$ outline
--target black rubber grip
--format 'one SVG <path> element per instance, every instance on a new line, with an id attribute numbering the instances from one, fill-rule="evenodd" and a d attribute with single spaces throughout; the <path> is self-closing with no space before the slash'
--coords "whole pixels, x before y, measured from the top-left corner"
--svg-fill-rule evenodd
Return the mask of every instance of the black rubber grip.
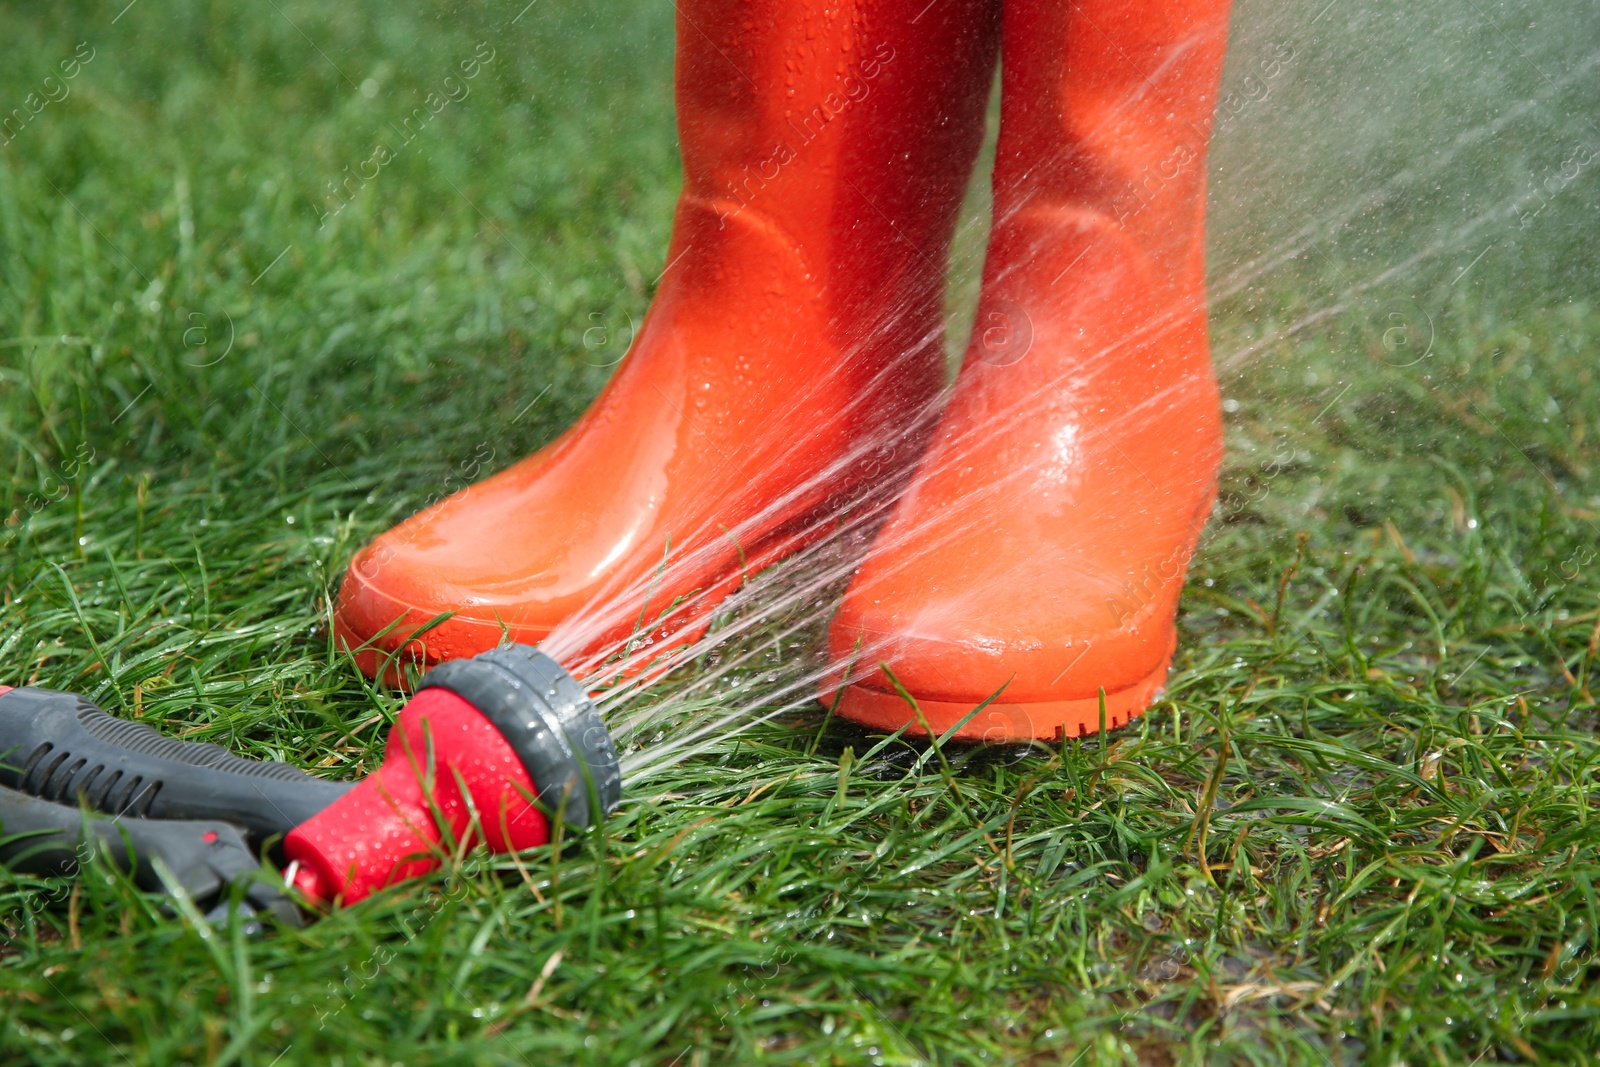
<path id="1" fill-rule="evenodd" d="M 50 802 L 15 790 L 0 788 L 0 864 L 18 871 L 42 875 L 74 876 L 92 855 L 133 876 L 135 883 L 147 891 L 171 892 L 158 869 L 157 861 L 198 906 L 205 910 L 223 902 L 233 884 L 244 884 L 245 914 L 268 912 L 294 927 L 302 923 L 297 909 L 276 886 L 262 876 L 260 864 L 237 827 L 218 821 L 175 821 L 89 815 L 76 807 Z"/>
<path id="2" fill-rule="evenodd" d="M 286 833 L 342 796 L 352 785 L 315 778 L 285 763 L 240 759 L 216 745 L 181 741 L 163 735 L 145 725 L 115 718 L 76 694 L 33 688 L 18 688 L 0 696 L 0 785 L 43 799 L 76 806 L 81 801 L 101 813 L 165 819 L 209 819 L 236 823 L 259 841 Z"/>
<path id="3" fill-rule="evenodd" d="M 585 691 L 557 662 L 533 646 L 509 645 L 466 659 L 448 661 L 432 669 L 423 678 L 418 690 L 437 687 L 452 691 L 473 705 L 498 728 L 520 757 L 535 786 L 540 801 L 553 815 L 559 807 L 566 826 L 587 829 L 613 810 L 621 798 L 621 771 L 614 742 Z"/>

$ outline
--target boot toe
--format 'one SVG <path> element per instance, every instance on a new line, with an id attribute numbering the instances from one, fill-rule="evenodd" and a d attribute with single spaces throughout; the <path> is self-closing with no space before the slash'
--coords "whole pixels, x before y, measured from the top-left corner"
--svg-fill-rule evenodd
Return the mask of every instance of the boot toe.
<path id="1" fill-rule="evenodd" d="M 1105 693 L 1107 726 L 1120 725 L 1147 706 L 1164 683 L 1176 639 L 1172 620 L 1182 583 L 1175 578 L 1130 598 L 1123 583 L 1095 582 L 1091 586 L 1122 589 L 1120 595 L 1095 594 L 1087 581 L 1071 589 L 1034 577 L 1010 575 L 986 582 L 951 574 L 875 573 L 871 563 L 861 572 L 830 627 L 830 658 L 842 667 L 825 685 L 824 701 L 832 700 L 843 680 L 849 682 L 839 708 L 841 715 L 880 729 L 897 729 L 916 717 L 895 683 L 912 695 L 933 731 L 943 733 L 983 703 L 990 702 L 955 735 L 964 739 L 998 741 L 1090 734 L 1099 728 L 1101 692 Z"/>
<path id="2" fill-rule="evenodd" d="M 503 630 L 490 619 L 474 618 L 471 612 L 462 610 L 466 598 L 461 590 L 442 581 L 425 567 L 375 566 L 374 550 L 382 544 L 380 540 L 352 561 L 339 590 L 334 619 L 335 635 L 340 644 L 351 651 L 363 673 L 376 678 L 381 670 L 390 684 L 399 682 L 402 662 L 424 667 L 449 659 L 473 655 L 501 644 Z M 507 627 L 513 640 L 535 644 L 542 633 Z M 428 623 L 447 611 L 456 613 L 417 636 Z"/>

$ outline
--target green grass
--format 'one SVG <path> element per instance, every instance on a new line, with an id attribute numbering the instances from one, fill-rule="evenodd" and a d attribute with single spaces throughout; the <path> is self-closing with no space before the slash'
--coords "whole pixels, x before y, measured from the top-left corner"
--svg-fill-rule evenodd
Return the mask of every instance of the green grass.
<path id="1" fill-rule="evenodd" d="M 99 871 L 71 885 L 0 874 L 0 1061 L 71 1064 L 738 1063 L 1594 1063 L 1600 1042 L 1596 670 L 1600 668 L 1600 302 L 1586 273 L 1536 284 L 1491 255 L 1457 288 L 1450 280 L 1475 251 L 1429 261 L 1394 285 L 1362 288 L 1432 231 L 1398 233 L 1392 260 L 1342 263 L 1324 249 L 1219 302 L 1214 331 L 1231 402 L 1225 493 L 1184 597 L 1182 650 L 1166 699 L 1127 731 L 1062 747 L 944 752 L 855 732 L 806 708 L 683 765 L 630 798 L 602 838 L 512 864 L 480 860 L 311 925 L 256 941 L 197 927 Z M 364 683 L 330 644 L 326 613 L 342 567 L 359 544 L 460 479 L 490 449 L 498 467 L 545 441 L 580 412 L 608 373 L 583 331 L 641 314 L 660 268 L 677 177 L 669 104 L 671 6 L 638 2 L 614 19 L 574 0 L 544 0 L 512 27 L 519 4 L 253 5 L 143 0 L 113 24 L 120 3 L 0 9 L 0 107 L 13 107 L 85 38 L 97 50 L 71 86 L 0 151 L 0 519 L 0 683 L 75 689 L 165 730 L 350 778 L 371 768 L 399 700 Z M 448 108 L 323 229 L 314 204 L 482 40 L 496 50 L 465 101 Z M 1535 244 L 1551 233 L 1510 219 L 1490 235 Z M 1430 349 L 1397 347 L 1396 313 Z M 968 237 L 957 270 L 969 292 L 974 259 Z M 804 648 L 762 667 L 792 670 Z"/>

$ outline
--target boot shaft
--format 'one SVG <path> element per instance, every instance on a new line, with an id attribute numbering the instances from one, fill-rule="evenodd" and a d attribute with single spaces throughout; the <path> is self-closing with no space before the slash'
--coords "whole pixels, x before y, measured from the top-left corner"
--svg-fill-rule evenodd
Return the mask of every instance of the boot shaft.
<path id="1" fill-rule="evenodd" d="M 841 328 L 865 337 L 912 319 L 920 332 L 937 328 L 944 271 L 956 217 L 982 137 L 984 112 L 998 45 L 998 7 L 992 0 L 849 0 L 827 4 L 808 0 L 686 0 L 678 5 L 676 91 L 684 172 L 683 200 L 669 260 L 688 270 L 716 269 L 698 261 L 692 212 L 713 212 L 718 228 L 737 220 L 780 231 L 799 250 Z"/>
<path id="2" fill-rule="evenodd" d="M 996 226 L 1033 205 L 1071 204 L 1107 215 L 1150 259 L 1158 283 L 1197 293 L 1203 280 L 1203 228 L 1206 159 L 1228 28 L 1230 0 L 1009 0 L 1005 5 L 1002 54 L 1002 118 L 994 178 Z"/>

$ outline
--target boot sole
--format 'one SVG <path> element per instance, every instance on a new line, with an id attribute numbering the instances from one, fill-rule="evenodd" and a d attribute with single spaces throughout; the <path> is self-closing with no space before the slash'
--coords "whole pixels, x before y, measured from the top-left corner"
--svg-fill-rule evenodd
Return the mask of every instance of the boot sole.
<path id="1" fill-rule="evenodd" d="M 1000 744 L 1032 741 L 1059 741 L 1099 733 L 1102 723 L 1101 700 L 1098 694 L 1087 698 L 1019 703 L 994 702 L 988 705 L 953 735 L 954 740 Z M 835 713 L 842 718 L 877 731 L 893 732 L 910 723 L 905 734 L 917 737 L 929 736 L 902 695 L 852 683 L 844 688 Z M 1123 726 L 1143 713 L 1161 693 L 1168 675 L 1172 656 L 1170 649 L 1156 670 L 1134 684 L 1104 696 L 1104 724 L 1107 729 Z M 940 737 L 967 716 L 980 701 L 942 701 L 913 696 L 928 726 Z M 823 697 L 823 704 L 830 704 L 833 698 Z"/>

